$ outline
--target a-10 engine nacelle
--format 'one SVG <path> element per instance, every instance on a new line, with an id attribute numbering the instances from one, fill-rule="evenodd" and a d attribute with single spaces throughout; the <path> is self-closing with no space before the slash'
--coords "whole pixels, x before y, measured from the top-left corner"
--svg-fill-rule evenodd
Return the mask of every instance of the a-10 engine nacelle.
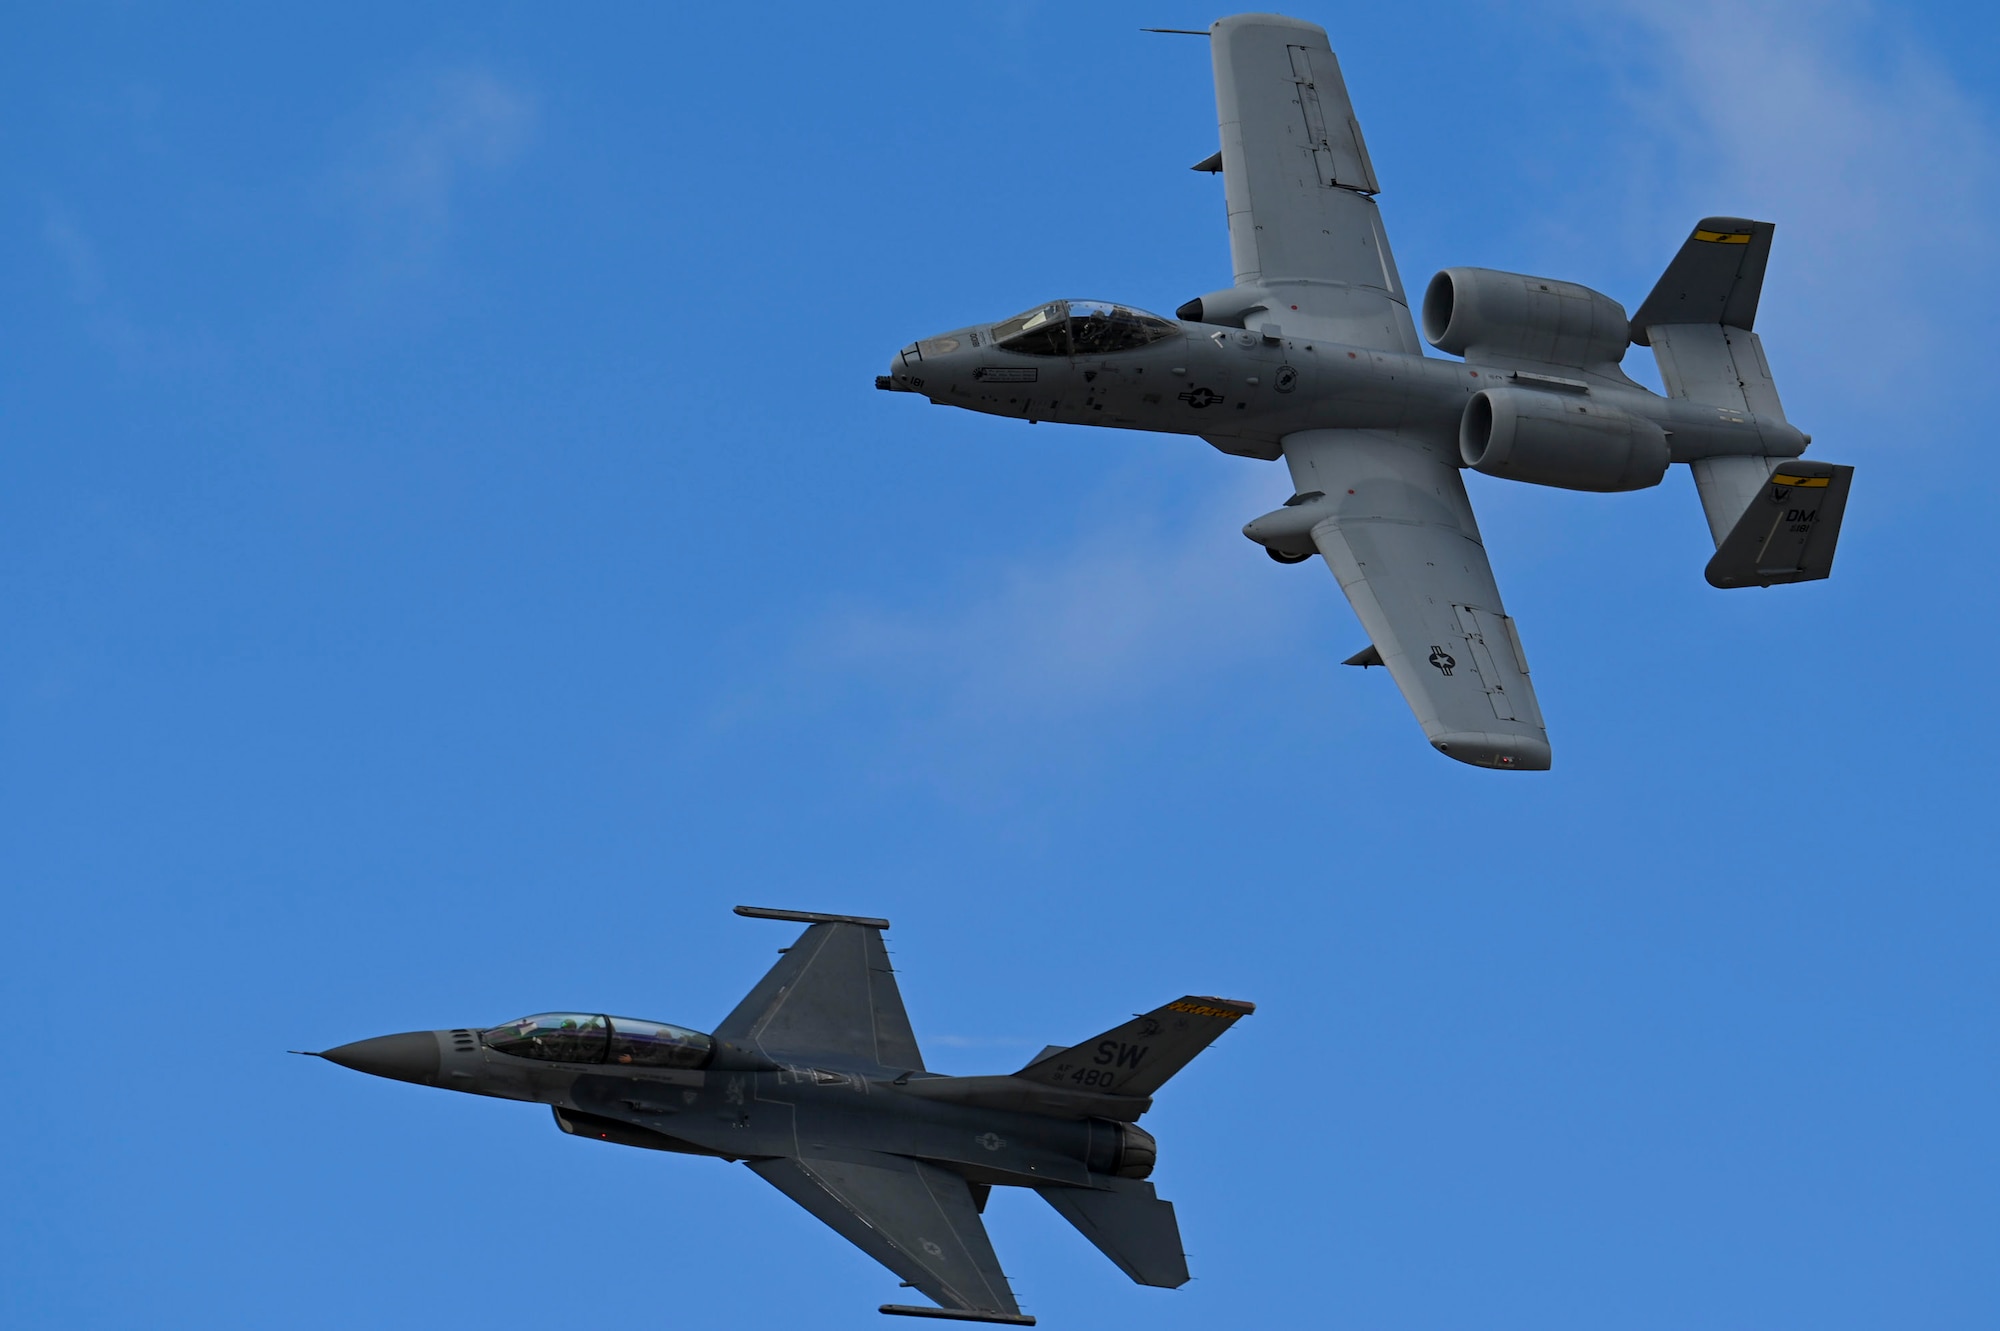
<path id="1" fill-rule="evenodd" d="M 1433 276 L 1421 304 L 1425 338 L 1438 349 L 1473 360 L 1509 359 L 1548 365 L 1590 368 L 1621 362 L 1630 341 L 1630 323 L 1623 307 L 1609 297 L 1579 284 L 1478 268 L 1448 268 Z"/>
<path id="2" fill-rule="evenodd" d="M 1650 421 L 1593 404 L 1579 395 L 1515 387 L 1499 387 L 1482 390 L 1469 400 L 1460 422 L 1459 447 L 1466 466 L 1500 478 L 1576 490 L 1610 492 L 1649 488 L 1661 482 L 1671 459 L 1665 430 Z"/>
<path id="3" fill-rule="evenodd" d="M 1460 424 L 1460 453 L 1465 465 L 1496 477 L 1577 490 L 1608 492 L 1648 488 L 1661 482 L 1671 457 L 1666 435 L 1658 425 L 1561 390 L 1553 380 L 1548 388 L 1494 387 L 1479 392 L 1469 400 Z M 1614 375 L 1630 340 L 1630 324 L 1624 308 L 1612 298 L 1575 283 L 1477 268 L 1452 268 L 1441 271 L 1429 282 L 1422 305 L 1423 332 L 1433 347 L 1484 364 L 1524 363 L 1529 367 L 1568 367 Z"/>

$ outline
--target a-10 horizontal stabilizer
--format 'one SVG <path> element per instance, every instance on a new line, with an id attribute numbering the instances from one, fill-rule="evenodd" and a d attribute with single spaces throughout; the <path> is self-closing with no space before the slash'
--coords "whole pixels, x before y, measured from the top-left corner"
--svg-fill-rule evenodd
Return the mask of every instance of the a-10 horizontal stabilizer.
<path id="1" fill-rule="evenodd" d="M 1827 578 L 1830 574 L 1854 467 L 1798 459 L 1780 462 L 1721 543 L 1706 569 L 1706 581 L 1718 588 L 1766 586 Z"/>
<path id="2" fill-rule="evenodd" d="M 1254 1011 L 1254 1004 L 1240 1000 L 1188 995 L 1076 1046 L 1040 1057 L 1014 1076 L 1030 1081 L 1124 1096 L 1149 1096 L 1238 1020 Z"/>
<path id="3" fill-rule="evenodd" d="M 1158 1198 L 1152 1184 L 1133 1179 L 1106 1178 L 1098 1188 L 1047 1187 L 1036 1191 L 1110 1260 L 1138 1284 L 1164 1288 L 1179 1288 L 1190 1279 L 1173 1204 Z"/>

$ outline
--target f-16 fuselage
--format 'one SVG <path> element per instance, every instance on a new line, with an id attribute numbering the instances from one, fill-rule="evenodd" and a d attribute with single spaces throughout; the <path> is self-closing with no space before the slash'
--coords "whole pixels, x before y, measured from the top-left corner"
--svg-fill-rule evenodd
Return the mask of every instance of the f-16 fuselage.
<path id="1" fill-rule="evenodd" d="M 624 1145 L 739 1160 L 790 1155 L 803 1143 L 873 1149 L 892 1136 L 897 1154 L 939 1163 L 976 1184 L 1089 1186 L 1091 1173 L 1141 1179 L 1151 1172 L 1156 1150 L 1152 1136 L 1128 1121 L 1150 1107 L 1150 1098 L 1093 1094 L 1078 1088 L 1030 1083 L 1014 1076 L 953 1077 L 918 1071 L 888 1076 L 835 1066 L 785 1064 L 691 1030 L 588 1014 L 545 1014 L 496 1028 L 411 1032 L 355 1042 L 326 1052 L 322 1057 L 362 1072 L 472 1094 L 549 1104 L 564 1132 Z M 674 1032 L 675 1041 L 626 1041 L 622 1034 L 631 1029 Z M 615 1061 L 636 1056 L 681 1061 L 689 1066 L 647 1066 Z M 1075 1073 L 1086 1078 L 1092 1070 L 1080 1062 Z"/>

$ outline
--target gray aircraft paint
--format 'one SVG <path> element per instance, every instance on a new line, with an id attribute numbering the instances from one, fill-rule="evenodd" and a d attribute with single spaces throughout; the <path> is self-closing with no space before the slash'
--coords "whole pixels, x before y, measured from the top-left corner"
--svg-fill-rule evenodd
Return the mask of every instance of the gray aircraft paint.
<path id="1" fill-rule="evenodd" d="M 594 1060 L 513 1054 L 523 1040 L 513 1026 L 411 1032 L 358 1041 L 318 1055 L 361 1072 L 472 1094 L 548 1104 L 563 1132 L 622 1145 L 740 1161 L 937 1303 L 938 1309 L 885 1304 L 884 1312 L 1033 1324 L 1019 1309 L 979 1217 L 992 1186 L 1033 1188 L 1136 1282 L 1175 1288 L 1189 1279 L 1172 1206 L 1148 1183 L 1158 1145 L 1137 1123 L 1160 1086 L 1254 1006 L 1238 1000 L 1185 996 L 1073 1047 L 1051 1046 L 1015 1074 L 951 1078 L 925 1069 L 882 941 L 886 920 L 738 906 L 738 915 L 805 922 L 810 925 L 751 993 L 707 1036 L 699 1066 L 631 1066 L 611 1061 L 620 1047 L 608 1030 Z"/>
<path id="2" fill-rule="evenodd" d="M 1462 360 L 1426 356 L 1373 197 L 1380 187 L 1335 56 L 1319 26 L 1271 15 L 1239 15 L 1213 24 L 1211 37 L 1221 150 L 1195 167 L 1223 175 L 1235 286 L 1190 300 L 1172 321 L 1147 315 L 1150 341 L 1116 350 L 1022 353 L 995 340 L 1003 325 L 977 324 L 912 343 L 896 355 L 878 387 L 921 394 L 934 403 L 1022 419 L 1194 435 L 1229 454 L 1288 463 L 1295 497 L 1244 528 L 1281 563 L 1323 556 L 1372 640 L 1350 663 L 1385 665 L 1436 749 L 1469 764 L 1519 770 L 1547 769 L 1552 757 L 1517 625 L 1506 613 L 1459 472 L 1468 466 L 1502 478 L 1599 492 L 1649 487 L 1675 463 L 1690 466 L 1718 552 L 1706 575 L 1719 588 L 1828 577 L 1852 468 L 1812 474 L 1824 501 L 1807 507 L 1764 499 L 1775 465 L 1802 455 L 1811 439 L 1787 422 L 1753 325 L 1774 229 L 1768 222 L 1703 218 L 1634 317 L 1613 299 L 1571 282 L 1479 269 L 1449 268 L 1430 281 L 1420 308 L 1425 342 Z M 1630 380 L 1619 364 L 1633 342 L 1653 348 L 1668 394 L 1662 398 Z"/>

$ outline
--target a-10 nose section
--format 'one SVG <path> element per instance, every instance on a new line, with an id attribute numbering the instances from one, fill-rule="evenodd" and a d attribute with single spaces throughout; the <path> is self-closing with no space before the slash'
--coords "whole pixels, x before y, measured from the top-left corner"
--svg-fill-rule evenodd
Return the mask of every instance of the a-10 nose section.
<path id="1" fill-rule="evenodd" d="M 341 1066 L 372 1075 L 425 1085 L 438 1086 L 441 1063 L 441 1041 L 439 1032 L 423 1031 L 397 1034 L 356 1041 L 322 1052 L 320 1056 Z"/>
<path id="2" fill-rule="evenodd" d="M 923 365 L 925 343 L 918 342 L 907 345 L 892 358 L 889 374 L 876 377 L 875 385 L 878 390 L 887 391 L 921 392 L 925 381 Z"/>
<path id="3" fill-rule="evenodd" d="M 879 390 L 917 392 L 935 400 L 964 374 L 970 349 L 981 345 L 983 335 L 978 327 L 968 327 L 926 338 L 905 346 L 892 359 L 888 375 L 876 376 L 876 386 Z"/>

